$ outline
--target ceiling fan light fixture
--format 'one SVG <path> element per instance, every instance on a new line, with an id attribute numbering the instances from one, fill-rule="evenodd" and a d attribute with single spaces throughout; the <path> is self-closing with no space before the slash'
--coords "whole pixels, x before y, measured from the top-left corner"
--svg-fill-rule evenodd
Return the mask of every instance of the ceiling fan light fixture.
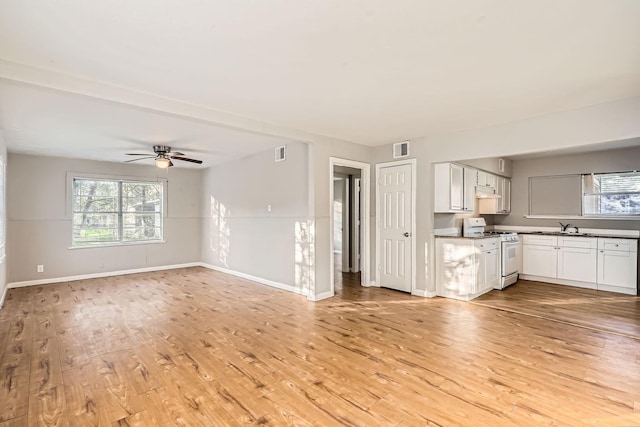
<path id="1" fill-rule="evenodd" d="M 172 163 L 169 158 L 160 157 L 155 159 L 155 163 L 158 168 L 160 168 L 164 169 L 169 168 L 172 164 Z"/>

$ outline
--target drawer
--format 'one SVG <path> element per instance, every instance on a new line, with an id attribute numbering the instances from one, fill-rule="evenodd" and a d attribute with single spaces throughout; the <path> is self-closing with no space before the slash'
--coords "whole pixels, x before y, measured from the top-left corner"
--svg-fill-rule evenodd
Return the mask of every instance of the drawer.
<path id="1" fill-rule="evenodd" d="M 575 248 L 594 249 L 598 248 L 598 239 L 589 237 L 577 237 L 559 236 L 558 239 L 558 246 L 563 247 Z"/>
<path id="2" fill-rule="evenodd" d="M 598 249 L 609 250 L 621 251 L 628 252 L 637 252 L 637 239 L 627 239 L 605 238 L 598 238 Z"/>
<path id="3" fill-rule="evenodd" d="M 488 238 L 486 239 L 481 239 L 474 241 L 474 246 L 480 250 L 480 251 L 484 251 L 496 249 L 498 246 L 498 239 L 494 238 Z"/>
<path id="4" fill-rule="evenodd" d="M 557 246 L 558 242 L 558 236 L 540 235 L 536 235 L 524 234 L 522 240 L 524 245 L 529 245 L 552 246 Z"/>

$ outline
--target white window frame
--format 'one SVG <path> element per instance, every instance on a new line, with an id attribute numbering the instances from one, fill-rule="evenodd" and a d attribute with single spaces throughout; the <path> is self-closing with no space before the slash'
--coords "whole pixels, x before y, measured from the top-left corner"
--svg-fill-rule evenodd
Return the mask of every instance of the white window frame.
<path id="1" fill-rule="evenodd" d="M 70 221 L 70 242 L 69 249 L 84 249 L 138 245 L 166 243 L 164 226 L 168 211 L 167 207 L 168 203 L 168 193 L 167 195 L 168 182 L 166 178 L 126 176 L 116 175 L 96 174 L 77 172 L 68 172 L 66 179 L 66 213 L 65 217 Z M 88 245 L 74 245 L 73 238 L 74 225 L 73 224 L 73 183 L 75 179 L 102 180 L 121 182 L 158 183 L 162 184 L 161 232 L 162 236 L 161 239 L 134 241 L 124 241 L 122 233 L 120 229 L 120 240 L 116 242 L 97 243 Z M 123 208 L 120 203 L 120 210 Z M 119 226 L 122 227 L 121 220 Z"/>

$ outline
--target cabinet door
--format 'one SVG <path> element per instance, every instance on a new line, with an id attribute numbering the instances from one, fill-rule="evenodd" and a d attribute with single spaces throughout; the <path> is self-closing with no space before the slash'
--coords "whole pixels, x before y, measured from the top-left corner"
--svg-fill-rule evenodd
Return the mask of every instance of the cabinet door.
<path id="1" fill-rule="evenodd" d="M 500 270 L 499 265 L 500 261 L 499 256 L 499 251 L 496 249 L 489 251 L 485 252 L 485 286 L 484 290 L 498 288 L 500 283 Z"/>
<path id="2" fill-rule="evenodd" d="M 495 175 L 487 173 L 486 176 L 485 181 L 485 185 L 489 187 L 491 187 L 495 189 L 497 186 L 497 178 L 499 178 Z"/>
<path id="3" fill-rule="evenodd" d="M 478 171 L 472 168 L 465 167 L 464 170 L 464 192 L 463 190 L 464 203 L 463 205 L 464 211 L 473 212 L 475 209 L 475 191 L 477 176 Z"/>
<path id="4" fill-rule="evenodd" d="M 455 164 L 450 164 L 450 210 L 463 210 L 464 204 L 464 169 L 462 166 Z"/>
<path id="5" fill-rule="evenodd" d="M 598 250 L 598 266 L 597 283 L 601 285 L 605 285 L 636 289 L 637 285 L 637 253 L 633 252 L 606 250 Z"/>
<path id="6" fill-rule="evenodd" d="M 523 247 L 523 274 L 555 278 L 557 277 L 557 250 L 555 246 L 529 245 L 525 244 Z"/>
<path id="7" fill-rule="evenodd" d="M 510 213 L 510 179 L 502 177 L 497 177 L 496 186 L 496 193 L 500 196 L 497 201 L 497 213 Z"/>
<path id="8" fill-rule="evenodd" d="M 566 247 L 561 247 L 558 251 L 558 256 L 557 277 L 561 279 L 580 281 L 581 282 L 596 283 L 597 249 Z"/>

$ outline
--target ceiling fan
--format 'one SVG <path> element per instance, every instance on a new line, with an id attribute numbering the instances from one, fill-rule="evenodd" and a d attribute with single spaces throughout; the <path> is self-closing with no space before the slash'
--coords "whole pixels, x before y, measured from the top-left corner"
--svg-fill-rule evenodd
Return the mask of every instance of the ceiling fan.
<path id="1" fill-rule="evenodd" d="M 124 161 L 127 162 L 132 162 L 147 159 L 155 159 L 155 163 L 158 168 L 168 168 L 173 166 L 172 159 L 190 162 L 198 164 L 202 164 L 201 160 L 184 157 L 183 153 L 175 151 L 171 151 L 171 147 L 162 145 L 154 145 L 153 148 L 155 155 L 134 153 L 124 153 L 129 156 L 146 156 Z"/>

